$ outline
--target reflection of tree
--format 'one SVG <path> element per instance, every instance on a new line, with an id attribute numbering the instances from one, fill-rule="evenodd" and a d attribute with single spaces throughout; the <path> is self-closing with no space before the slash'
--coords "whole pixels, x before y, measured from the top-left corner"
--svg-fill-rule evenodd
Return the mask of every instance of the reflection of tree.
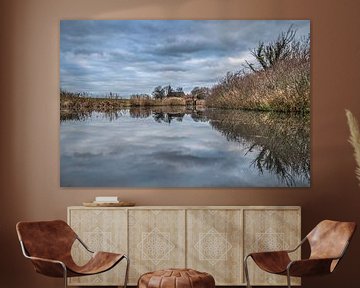
<path id="1" fill-rule="evenodd" d="M 146 108 L 148 107 L 130 107 L 129 111 L 132 118 L 146 118 L 150 116 L 151 116 L 152 112 L 151 109 Z"/>
<path id="2" fill-rule="evenodd" d="M 265 171 L 276 176 L 288 186 L 295 186 L 297 182 L 309 182 L 310 178 L 310 121 L 308 116 L 291 115 L 283 113 L 257 112 L 249 111 L 208 109 L 199 110 L 188 108 L 184 106 L 167 106 L 165 107 L 158 106 L 154 107 L 132 107 L 128 109 L 109 111 L 100 114 L 111 121 L 117 119 L 125 113 L 129 111 L 131 117 L 136 118 L 145 118 L 152 117 L 157 123 L 166 123 L 171 124 L 174 120 L 181 122 L 187 114 L 194 122 L 209 122 L 211 126 L 222 134 L 229 141 L 241 143 L 246 149 L 246 153 L 253 153 L 255 157 L 251 164 L 261 173 Z M 78 121 L 86 120 L 87 118 L 92 116 L 92 112 L 81 112 L 75 113 L 71 112 L 61 111 L 61 121 L 73 120 Z"/>
<path id="3" fill-rule="evenodd" d="M 208 120 L 205 114 L 205 111 L 203 110 L 195 110 L 195 109 L 191 111 L 191 118 L 196 122 L 207 122 Z"/>
<path id="4" fill-rule="evenodd" d="M 266 147 L 260 147 L 261 150 L 253 161 L 252 163 L 262 174 L 264 169 L 276 175 L 285 182 L 287 186 L 295 186 L 295 179 L 293 175 L 305 175 L 307 174 L 299 174 L 299 169 L 293 169 L 293 167 L 286 159 L 282 159 Z M 309 180 L 309 177 L 304 177 L 304 180 Z"/>
<path id="5" fill-rule="evenodd" d="M 152 116 L 156 122 L 160 123 L 162 122 L 170 124 L 173 120 L 175 120 L 179 122 L 182 122 L 183 118 L 187 114 L 185 107 L 178 107 L 174 106 L 164 107 L 161 106 L 157 107 L 131 107 L 130 110 L 130 116 L 134 118 L 146 118 L 150 116 Z"/>
<path id="6" fill-rule="evenodd" d="M 214 110 L 208 110 L 206 114 L 212 127 L 219 131 L 230 141 L 240 142 L 247 147 L 247 153 L 253 152 L 257 154 L 251 165 L 258 169 L 260 173 L 267 171 L 272 174 L 278 176 L 280 180 L 290 186 L 296 185 L 297 180 L 310 182 L 310 122 L 308 117 L 284 114 L 229 110 L 216 111 Z"/>
<path id="7" fill-rule="evenodd" d="M 185 115 L 185 113 L 173 113 L 157 112 L 153 112 L 153 117 L 155 121 L 159 123 L 164 122 L 169 124 L 174 120 L 179 121 L 177 122 L 182 122 L 183 118 Z"/>
<path id="8" fill-rule="evenodd" d="M 61 122 L 68 121 L 72 121 L 70 120 L 77 121 L 83 121 L 90 117 L 92 113 L 93 112 L 83 111 L 72 112 L 66 111 L 61 111 L 60 116 L 60 120 Z"/>
<path id="9" fill-rule="evenodd" d="M 204 109 L 201 110 L 197 109 L 190 109 L 183 106 L 157 106 L 153 107 L 132 107 L 124 109 L 116 110 L 112 110 L 99 112 L 106 118 L 110 120 L 115 120 L 122 116 L 124 113 L 129 112 L 131 118 L 147 118 L 153 116 L 154 120 L 159 123 L 163 122 L 170 123 L 174 120 L 181 122 L 185 115 L 190 115 L 193 120 L 197 122 L 198 121 L 206 122 L 208 120 L 205 115 Z M 93 110 L 85 111 L 87 110 L 73 111 L 61 110 L 60 117 L 61 121 L 73 120 L 80 121 L 85 120 L 90 117 L 91 117 L 93 112 L 98 112 Z"/>
<path id="10" fill-rule="evenodd" d="M 74 111 L 69 112 L 71 111 L 62 110 L 60 113 L 60 120 L 61 122 L 68 121 L 84 121 L 87 119 L 92 116 L 94 111 L 78 111 L 74 112 Z M 110 111 L 99 112 L 97 113 L 101 113 L 101 115 L 110 121 L 112 121 L 116 120 L 123 115 L 124 110 L 108 110 Z"/>
<path id="11" fill-rule="evenodd" d="M 113 121 L 119 119 L 122 115 L 123 117 L 123 111 L 121 110 L 115 110 L 113 111 L 109 111 L 103 112 L 105 117 L 106 118 L 110 120 L 111 121 Z"/>

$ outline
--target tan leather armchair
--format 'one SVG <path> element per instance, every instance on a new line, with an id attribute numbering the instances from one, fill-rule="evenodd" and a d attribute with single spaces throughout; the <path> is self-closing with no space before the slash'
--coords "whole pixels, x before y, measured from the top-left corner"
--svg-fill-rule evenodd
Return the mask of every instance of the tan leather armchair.
<path id="1" fill-rule="evenodd" d="M 244 269 L 247 287 L 251 287 L 249 279 L 247 260 L 251 257 L 258 266 L 258 267 L 267 272 L 287 276 L 288 287 L 291 288 L 291 276 L 300 277 L 320 275 L 328 274 L 332 273 L 343 256 L 356 229 L 356 223 L 352 222 L 341 222 L 328 220 L 324 220 L 317 225 L 301 242 L 297 247 L 291 250 L 281 251 L 275 251 L 251 253 L 244 258 Z M 304 259 L 292 261 L 288 254 L 295 251 L 308 240 L 311 249 L 311 253 L 309 259 Z"/>
<path id="2" fill-rule="evenodd" d="M 52 221 L 28 222 L 21 222 L 17 223 L 16 228 L 21 247 L 23 254 L 26 258 L 30 259 L 36 271 L 41 274 L 52 277 L 64 278 L 64 286 L 67 287 L 67 277 L 75 277 L 91 275 L 101 273 L 109 270 L 118 264 L 121 260 L 125 259 L 127 263 L 125 275 L 124 288 L 126 288 L 128 276 L 129 260 L 125 254 L 121 254 L 106 252 L 94 252 L 89 249 L 67 223 L 61 220 L 56 220 Z M 82 266 L 78 266 L 74 261 L 71 255 L 71 247 L 76 240 L 80 242 L 84 247 L 92 256 L 88 262 Z"/>

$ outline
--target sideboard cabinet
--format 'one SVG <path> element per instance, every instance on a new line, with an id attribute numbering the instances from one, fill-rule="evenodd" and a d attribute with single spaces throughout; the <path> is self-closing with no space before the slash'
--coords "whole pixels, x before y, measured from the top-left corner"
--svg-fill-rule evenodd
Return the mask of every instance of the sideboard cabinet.
<path id="1" fill-rule="evenodd" d="M 289 249 L 294 247 L 300 242 L 301 234 L 301 208 L 296 206 L 205 206 L 161 206 L 157 207 L 149 206 L 124 208 L 106 207 L 93 208 L 81 207 L 68 207 L 68 223 L 91 249 L 129 254 L 130 261 L 129 285 L 136 285 L 140 275 L 146 272 L 167 268 L 181 268 L 186 267 L 210 273 L 214 276 L 217 285 L 246 285 L 243 270 L 243 258 L 247 253 L 259 251 Z M 92 276 L 70 278 L 69 285 L 122 285 L 126 263 L 121 263 L 117 267 L 105 273 Z M 269 274 L 262 271 L 249 260 L 250 281 L 254 285 L 286 285 L 286 277 Z M 73 257 L 79 263 L 85 263 L 90 255 L 75 242 L 72 251 Z M 293 254 L 293 258 L 300 258 L 300 250 Z M 300 285 L 300 279 L 292 279 L 294 284 Z"/>

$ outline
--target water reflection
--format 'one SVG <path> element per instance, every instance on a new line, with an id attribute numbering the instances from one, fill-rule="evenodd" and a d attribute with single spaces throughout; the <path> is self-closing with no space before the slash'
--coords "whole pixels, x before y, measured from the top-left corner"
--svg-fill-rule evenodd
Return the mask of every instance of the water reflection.
<path id="1" fill-rule="evenodd" d="M 91 118 L 94 113 L 93 111 L 84 110 L 82 111 L 72 111 L 64 110 L 66 111 L 61 111 L 60 116 L 60 122 L 71 121 L 69 120 L 78 121 L 84 121 L 88 119 L 89 118 Z M 101 112 L 102 116 L 109 120 L 109 121 L 113 121 L 118 119 L 127 111 L 125 110 L 110 110 L 105 112 Z M 149 116 L 150 114 L 148 116 L 144 116 L 145 118 Z"/>
<path id="2" fill-rule="evenodd" d="M 209 110 L 207 115 L 211 125 L 225 136 L 227 140 L 242 143 L 247 149 L 246 153 L 250 152 L 257 148 L 258 152 L 252 163 L 262 174 L 265 170 L 276 176 L 288 186 L 295 186 L 296 182 L 296 177 L 301 177 L 303 182 L 309 182 L 310 178 L 310 120 L 308 116 L 290 115 L 279 113 L 238 111 L 213 111 Z"/>
<path id="3" fill-rule="evenodd" d="M 210 144 L 215 130 L 229 143 L 237 144 L 236 156 L 242 157 L 237 160 L 247 164 L 248 169 L 232 164 L 234 160 L 234 148 L 205 144 L 210 147 L 217 146 L 210 153 L 229 160 L 222 166 L 224 171 L 219 172 L 235 178 L 242 173 L 250 179 L 250 173 L 255 170 L 257 174 L 251 175 L 252 182 L 258 179 L 262 186 L 309 186 L 310 182 L 310 121 L 308 116 L 291 115 L 280 113 L 209 109 L 196 110 L 181 106 L 172 107 L 154 107 L 148 108 L 132 107 L 128 109 L 101 113 L 86 112 L 78 113 L 61 113 L 62 127 L 65 123 L 70 126 L 76 122 L 103 117 L 109 122 L 118 121 L 130 129 L 136 129 L 136 123 L 142 119 L 148 121 L 153 119 L 152 123 L 146 122 L 147 127 L 168 141 L 175 142 L 163 150 L 151 148 L 149 153 L 142 155 L 142 161 L 146 161 L 146 157 L 156 157 L 156 162 L 167 165 L 172 165 L 177 161 L 191 161 L 191 166 L 200 163 L 198 168 L 207 171 L 210 164 L 205 162 L 205 157 L 201 157 L 198 151 L 196 155 L 188 152 L 183 152 L 184 145 L 178 147 L 181 129 L 191 131 L 190 135 L 184 136 L 185 141 L 191 142 L 192 147 L 196 147 L 199 141 L 205 141 Z M 179 184 L 174 186 L 195 187 L 217 186 L 217 181 L 210 185 L 202 182 L 206 180 L 200 179 L 188 182 L 183 185 Z M 260 185 L 243 180 L 231 181 L 228 186 L 235 187 L 258 186 Z M 150 179 L 140 184 L 135 181 L 123 186 L 152 186 Z M 161 124 L 167 124 L 173 128 L 174 133 L 172 137 L 170 132 L 161 126 L 155 127 L 156 123 Z M 173 186 L 172 184 L 154 182 L 156 186 Z M 72 161 L 70 157 L 62 156 L 62 161 Z M 164 144 L 158 136 L 158 146 Z M 200 126 L 194 123 L 203 123 L 207 126 Z M 71 146 L 70 140 L 64 144 Z M 149 158 L 149 162 L 155 161 L 154 158 Z M 180 122 L 187 120 L 186 125 Z M 62 134 L 67 132 L 62 128 Z M 141 141 L 139 136 L 135 141 Z M 125 149 L 117 153 L 124 153 Z M 264 179 L 269 179 L 270 174 L 272 181 Z M 164 168 L 158 167 L 160 171 Z M 221 186 L 225 184 L 219 182 Z"/>

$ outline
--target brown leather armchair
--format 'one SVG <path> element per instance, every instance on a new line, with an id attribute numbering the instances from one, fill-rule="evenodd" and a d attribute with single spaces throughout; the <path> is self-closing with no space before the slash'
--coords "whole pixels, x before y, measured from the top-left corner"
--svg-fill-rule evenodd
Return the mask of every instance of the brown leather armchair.
<path id="1" fill-rule="evenodd" d="M 275 251 L 251 253 L 244 258 L 244 271 L 247 284 L 247 287 L 251 287 L 249 277 L 247 263 L 248 258 L 251 257 L 258 266 L 263 270 L 270 273 L 282 275 L 286 275 L 287 279 L 288 287 L 291 288 L 291 276 L 299 277 L 321 275 L 328 274 L 334 271 L 335 268 L 343 256 L 356 229 L 356 223 L 352 222 L 341 222 L 328 220 L 324 220 L 317 225 L 301 242 L 297 247 L 291 250 L 281 251 Z M 307 241 L 309 243 L 311 251 L 310 257 L 306 259 L 292 261 L 288 254 L 295 251 Z"/>
<path id="2" fill-rule="evenodd" d="M 52 221 L 28 222 L 21 222 L 17 223 L 16 228 L 21 247 L 23 254 L 26 258 L 30 259 L 36 271 L 46 276 L 64 278 L 64 282 L 65 288 L 67 287 L 67 277 L 74 277 L 91 275 L 101 273 L 109 270 L 118 264 L 121 260 L 125 259 L 127 263 L 125 275 L 124 288 L 126 288 L 128 276 L 129 260 L 125 254 L 120 254 L 105 252 L 94 252 L 89 249 L 67 223 L 61 220 L 56 220 Z M 78 266 L 71 257 L 71 247 L 77 239 L 92 256 L 90 260 L 83 266 Z"/>

